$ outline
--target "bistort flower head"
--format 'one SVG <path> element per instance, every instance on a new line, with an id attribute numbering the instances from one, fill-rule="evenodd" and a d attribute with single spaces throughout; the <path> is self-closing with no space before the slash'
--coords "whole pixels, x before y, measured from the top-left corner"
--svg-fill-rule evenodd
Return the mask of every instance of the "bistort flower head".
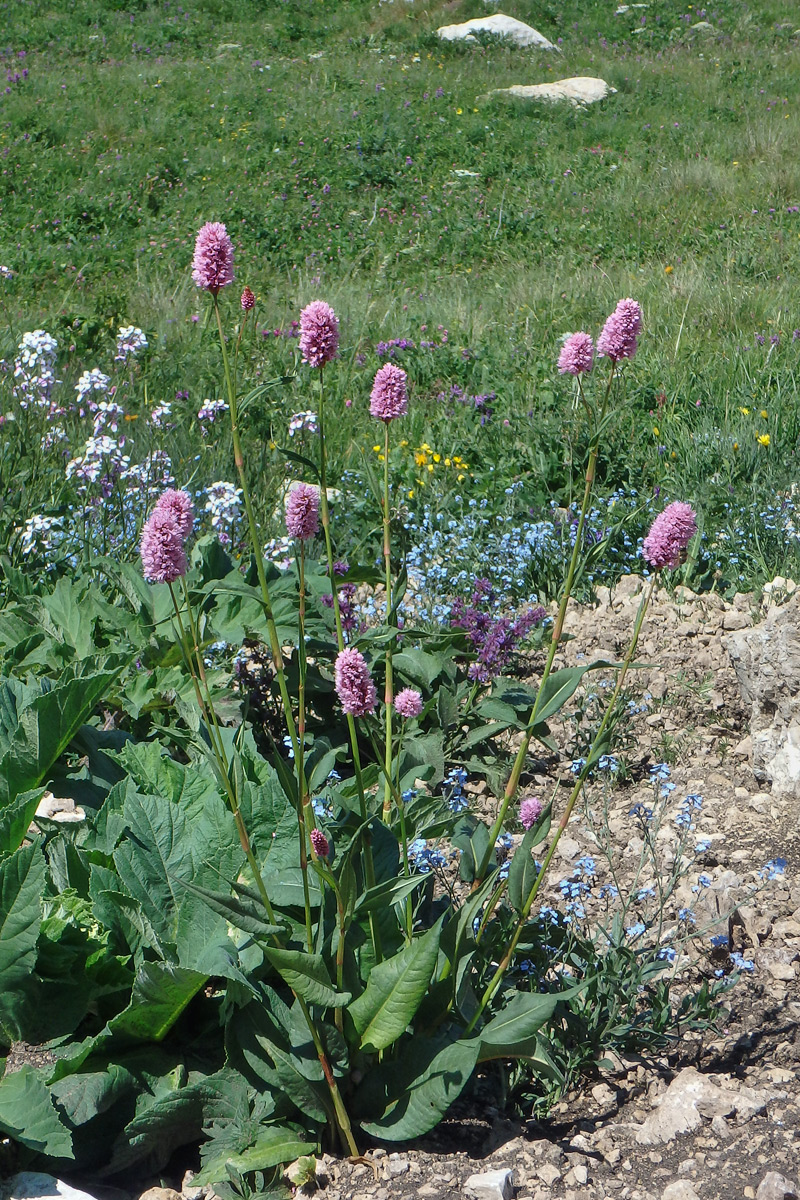
<path id="1" fill-rule="evenodd" d="M 335 664 L 335 688 L 344 712 L 354 716 L 361 717 L 373 712 L 377 701 L 377 693 L 366 662 L 362 654 L 356 648 L 347 648 L 338 654 Z"/>
<path id="2" fill-rule="evenodd" d="M 315 300 L 308 305 L 300 312 L 300 331 L 299 344 L 303 360 L 313 367 L 321 367 L 336 357 L 339 345 L 339 322 L 333 309 L 325 301 Z"/>
<path id="3" fill-rule="evenodd" d="M 568 373 L 575 376 L 592 371 L 595 350 L 593 341 L 590 335 L 584 332 L 577 332 L 569 335 L 564 342 L 558 360 L 558 371 L 562 374 Z"/>
<path id="4" fill-rule="evenodd" d="M 406 414 L 408 409 L 407 372 L 388 361 L 377 372 L 374 379 L 370 400 L 370 415 L 386 422 Z"/>
<path id="5" fill-rule="evenodd" d="M 155 509 L 145 524 L 142 533 L 140 548 L 144 578 L 151 583 L 171 583 L 186 574 L 187 564 L 183 538 L 172 516 L 168 513 Z"/>
<path id="6" fill-rule="evenodd" d="M 405 719 L 415 718 L 421 714 L 423 707 L 422 697 L 420 692 L 412 688 L 405 688 L 398 693 L 394 700 L 394 706 L 399 715 Z"/>
<path id="7" fill-rule="evenodd" d="M 537 797 L 526 797 L 521 801 L 519 811 L 519 818 L 521 823 L 526 831 L 533 827 L 543 811 L 544 806 L 541 800 Z"/>
<path id="8" fill-rule="evenodd" d="M 249 286 L 245 286 L 241 295 L 241 308 L 245 311 L 251 310 L 255 304 L 255 296 Z"/>
<path id="9" fill-rule="evenodd" d="M 321 858 L 328 858 L 330 851 L 330 846 L 328 840 L 320 830 L 315 828 L 310 833 L 310 840 L 316 854 Z"/>
<path id="10" fill-rule="evenodd" d="M 217 222 L 207 222 L 198 233 L 196 240 L 193 261 L 192 277 L 197 286 L 206 289 L 216 296 L 221 288 L 233 282 L 233 245 L 224 224 Z"/>
<path id="11" fill-rule="evenodd" d="M 319 531 L 319 518 L 320 496 L 319 490 L 316 486 L 301 482 L 294 485 L 289 492 L 286 499 L 286 524 L 289 535 L 305 542 Z"/>
<path id="12" fill-rule="evenodd" d="M 642 330 L 642 311 L 640 306 L 635 300 L 628 298 L 619 301 L 613 313 L 609 316 L 597 341 L 597 354 L 611 358 L 615 362 L 627 358 L 633 358 L 637 349 L 637 338 Z"/>
<path id="13" fill-rule="evenodd" d="M 187 491 L 170 488 L 163 492 L 156 503 L 154 511 L 163 513 L 170 517 L 176 526 L 181 537 L 184 541 L 190 537 L 194 528 L 194 518 L 192 501 Z"/>
<path id="14" fill-rule="evenodd" d="M 642 554 L 648 564 L 656 570 L 667 568 L 674 569 L 684 561 L 687 547 L 697 530 L 696 513 L 688 503 L 676 501 L 666 507 L 655 519 L 643 543 Z"/>

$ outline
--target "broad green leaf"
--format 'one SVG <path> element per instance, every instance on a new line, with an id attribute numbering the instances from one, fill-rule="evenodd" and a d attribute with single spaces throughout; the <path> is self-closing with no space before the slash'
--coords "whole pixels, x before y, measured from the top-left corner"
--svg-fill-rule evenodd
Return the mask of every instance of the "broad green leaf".
<path id="1" fill-rule="evenodd" d="M 541 843 L 548 834 L 551 821 L 551 805 L 548 805 L 534 825 L 526 832 L 520 845 L 515 852 L 510 865 L 508 881 L 508 893 L 510 901 L 517 912 L 521 912 L 535 882 L 538 872 L 532 853 L 534 847 Z"/>
<path id="2" fill-rule="evenodd" d="M 435 1126 L 461 1092 L 471 1076 L 478 1059 L 480 1038 L 470 1038 L 448 1043 L 438 1050 L 440 1044 L 426 1039 L 412 1040 L 404 1045 L 402 1059 L 398 1062 L 386 1063 L 372 1070 L 376 1081 L 369 1080 L 371 1095 L 381 1076 L 389 1081 L 388 1100 L 381 1115 L 375 1120 L 360 1122 L 368 1134 L 388 1141 L 403 1141 L 422 1136 Z"/>
<path id="3" fill-rule="evenodd" d="M 0 811 L 0 855 L 13 853 L 21 844 L 27 833 L 39 802 L 45 791 L 42 787 L 18 794 L 13 801 Z"/>
<path id="4" fill-rule="evenodd" d="M 38 938 L 41 925 L 41 905 L 45 879 L 45 863 L 39 844 L 32 844 L 19 849 L 10 857 L 0 862 L 0 1027 L 10 1018 L 14 1025 L 15 995 L 27 983 L 36 963 Z"/>
<path id="5" fill-rule="evenodd" d="M 264 947 L 264 954 L 296 995 L 310 1003 L 328 1007 L 342 1007 L 350 1002 L 350 993 L 338 993 L 330 979 L 323 959 L 320 955 L 291 950 L 286 950 L 270 947 Z"/>
<path id="6" fill-rule="evenodd" d="M 403 899 L 426 881 L 427 876 L 421 875 L 416 875 L 408 877 L 385 881 L 366 891 L 356 901 L 354 908 L 354 913 L 367 913 L 384 908 L 389 904 L 395 903 Z"/>
<path id="7" fill-rule="evenodd" d="M 454 846 L 461 850 L 460 875 L 463 880 L 470 882 L 478 876 L 481 865 L 489 847 L 489 830 L 486 825 L 471 814 L 466 814 L 460 818 L 456 825 L 451 839 Z"/>
<path id="8" fill-rule="evenodd" d="M 9 703 L 9 681 L 3 681 L 0 689 L 5 695 L 5 703 L 0 704 L 0 722 L 4 727 L 4 736 L 0 737 L 0 754 L 0 807 L 4 807 L 22 791 L 33 788 L 45 780 L 49 771 L 124 667 L 126 660 L 121 660 L 114 666 L 101 671 L 80 673 L 86 662 L 78 668 L 70 666 L 52 686 L 39 685 L 39 695 L 22 697 L 18 692 L 12 718 Z M 13 721 L 10 733 L 8 723 L 10 716 Z"/>
<path id="9" fill-rule="evenodd" d="M 442 924 L 441 920 L 422 936 L 415 939 L 397 955 L 373 967 L 364 993 L 349 1006 L 349 1013 L 360 1036 L 361 1048 L 368 1051 L 377 1051 L 387 1048 L 402 1035 L 413 1018 L 425 994 L 437 961 Z"/>
<path id="10" fill-rule="evenodd" d="M 560 995 L 518 992 L 501 1011 L 480 1030 L 480 1047 L 479 1062 L 497 1058 L 510 1058 L 529 1055 L 535 1051 L 536 1045 L 535 1034 L 542 1025 L 550 1019 L 560 998 Z"/>
<path id="11" fill-rule="evenodd" d="M 107 1030 L 117 1038 L 133 1041 L 161 1041 L 208 978 L 203 974 L 164 963 L 148 962 L 139 969 L 133 987 L 129 1005 L 108 1023 Z"/>
<path id="12" fill-rule="evenodd" d="M 434 681 L 441 674 L 443 667 L 443 662 L 440 655 L 427 652 L 417 648 L 410 648 L 393 655 L 392 663 L 394 668 L 400 676 L 414 683 L 421 684 L 426 690 L 430 690 Z"/>
<path id="13" fill-rule="evenodd" d="M 78 658 L 84 659 L 90 656 L 94 648 L 93 634 L 97 613 L 93 604 L 94 597 L 82 585 L 77 585 L 66 575 L 58 579 L 52 592 L 42 597 L 41 604 L 46 615 L 44 629 L 60 641 L 68 642 L 73 648 Z"/>
<path id="14" fill-rule="evenodd" d="M 61 1122 L 47 1088 L 31 1067 L 26 1064 L 19 1070 L 4 1076 L 0 1081 L 0 1131 L 32 1150 L 55 1157 L 73 1159 L 71 1134 Z"/>
<path id="15" fill-rule="evenodd" d="M 188 891 L 203 901 L 205 905 L 224 918 L 232 927 L 248 934 L 257 939 L 265 940 L 286 933 L 283 928 L 270 923 L 267 919 L 263 904 L 260 900 L 256 901 L 248 895 L 232 896 L 202 888 L 187 880 L 182 884 Z"/>
<path id="16" fill-rule="evenodd" d="M 318 1143 L 306 1141 L 294 1130 L 268 1126 L 260 1129 L 256 1141 L 242 1152 L 234 1154 L 224 1152 L 208 1161 L 194 1178 L 192 1182 L 198 1186 L 211 1185 L 226 1182 L 228 1178 L 227 1169 L 228 1165 L 240 1173 L 255 1171 L 265 1171 L 280 1164 L 290 1162 L 304 1154 L 315 1153 Z"/>

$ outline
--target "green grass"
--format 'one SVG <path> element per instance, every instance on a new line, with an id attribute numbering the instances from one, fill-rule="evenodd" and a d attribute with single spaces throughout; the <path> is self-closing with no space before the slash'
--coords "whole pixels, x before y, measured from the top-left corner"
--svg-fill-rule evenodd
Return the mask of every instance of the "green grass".
<path id="1" fill-rule="evenodd" d="M 568 500 L 581 439 L 565 454 L 569 387 L 553 370 L 560 334 L 579 327 L 597 328 L 620 295 L 634 295 L 646 309 L 646 334 L 629 378 L 630 405 L 611 437 L 600 478 L 605 486 L 661 487 L 704 504 L 717 523 L 733 493 L 738 509 L 786 487 L 796 471 L 800 305 L 795 284 L 800 258 L 800 120 L 794 94 L 800 58 L 800 24 L 793 2 L 722 0 L 702 12 L 673 0 L 616 17 L 608 0 L 510 1 L 503 8 L 561 42 L 558 55 L 524 51 L 490 40 L 467 47 L 438 42 L 435 27 L 487 11 L 478 0 L 454 5 L 317 0 L 137 4 L 31 2 L 2 5 L 6 68 L 30 73 L 0 98 L 0 262 L 17 272 L 0 290 L 7 317 L 6 358 L 23 330 L 45 326 L 72 355 L 60 375 L 71 382 L 83 368 L 108 362 L 117 325 L 132 322 L 146 328 L 153 348 L 148 373 L 149 400 L 187 390 L 193 399 L 219 393 L 218 362 L 210 331 L 190 319 L 205 310 L 188 274 L 195 231 L 207 219 L 225 220 L 237 245 L 237 281 L 258 293 L 258 328 L 286 327 L 303 303 L 320 294 L 341 313 L 348 368 L 334 386 L 354 402 L 351 423 L 334 430 L 339 466 L 353 466 L 373 434 L 359 408 L 375 366 L 374 342 L 394 337 L 431 338 L 440 324 L 449 330 L 448 351 L 408 357 L 418 413 L 406 436 L 467 457 L 483 476 L 497 462 L 505 477 L 529 481 L 529 501 Z M 581 74 L 601 75 L 618 91 L 588 111 L 477 99 L 495 87 Z M 455 383 L 472 393 L 496 392 L 495 417 L 484 427 L 457 405 L 453 415 L 435 398 Z M 254 431 L 281 437 L 287 413 L 311 405 L 306 383 L 255 413 Z M 256 343 L 252 378 L 285 372 L 292 359 L 285 340 Z M 690 28 L 700 18 L 713 22 L 711 34 Z M 209 474 L 230 477 L 219 456 Z"/>

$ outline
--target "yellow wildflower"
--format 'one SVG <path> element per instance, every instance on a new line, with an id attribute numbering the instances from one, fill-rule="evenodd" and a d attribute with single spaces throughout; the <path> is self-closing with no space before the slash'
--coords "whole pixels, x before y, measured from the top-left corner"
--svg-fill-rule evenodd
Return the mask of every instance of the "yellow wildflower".
<path id="1" fill-rule="evenodd" d="M 740 407 L 739 409 L 740 413 L 744 416 L 748 416 L 750 413 L 750 409 L 747 407 Z"/>
<path id="2" fill-rule="evenodd" d="M 667 265 L 664 269 L 666 274 L 668 275 L 672 273 L 674 269 L 672 265 Z"/>
<path id="3" fill-rule="evenodd" d="M 763 409 L 762 409 L 759 414 L 761 418 L 766 420 L 768 418 L 768 414 L 767 410 Z"/>
<path id="4" fill-rule="evenodd" d="M 441 455 L 438 453 L 434 453 L 433 456 L 433 461 L 438 464 L 441 460 Z"/>
<path id="5" fill-rule="evenodd" d="M 756 439 L 759 444 L 765 447 L 769 447 L 770 443 L 770 435 L 767 433 L 757 435 Z"/>

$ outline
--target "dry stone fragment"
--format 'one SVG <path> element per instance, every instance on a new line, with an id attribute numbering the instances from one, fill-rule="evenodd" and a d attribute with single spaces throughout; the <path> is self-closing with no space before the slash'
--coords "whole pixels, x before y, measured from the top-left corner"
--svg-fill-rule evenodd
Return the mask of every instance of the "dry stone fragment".
<path id="1" fill-rule="evenodd" d="M 471 1175 L 465 1182 L 465 1190 L 477 1200 L 510 1200 L 514 1193 L 513 1172 L 509 1169 L 503 1168 Z"/>
<path id="2" fill-rule="evenodd" d="M 75 1188 L 49 1174 L 36 1172 L 21 1172 L 7 1181 L 0 1184 L 0 1200 L 39 1200 L 39 1198 L 50 1200 L 95 1200 L 89 1193 Z"/>
<path id="3" fill-rule="evenodd" d="M 796 1185 L 789 1179 L 777 1172 L 771 1171 L 765 1175 L 756 1192 L 756 1200 L 797 1200 L 799 1194 Z"/>
<path id="4" fill-rule="evenodd" d="M 710 1119 L 716 1116 L 725 1117 L 735 1116 L 741 1123 L 765 1111 L 767 1102 L 779 1097 L 780 1093 L 743 1087 L 734 1089 L 723 1077 L 721 1086 L 716 1080 L 720 1077 L 704 1076 L 692 1068 L 685 1068 L 675 1078 L 662 1098 L 657 1109 L 648 1116 L 636 1133 L 636 1141 L 643 1146 L 669 1142 L 682 1133 L 694 1131 L 701 1126 L 703 1117 Z"/>
<path id="5" fill-rule="evenodd" d="M 553 102 L 566 101 L 576 107 L 589 105 L 601 101 L 617 90 L 608 85 L 603 79 L 596 77 L 581 76 L 532 85 L 515 85 L 505 88 L 491 90 L 485 98 L 496 96 L 508 96 L 524 100 Z"/>

